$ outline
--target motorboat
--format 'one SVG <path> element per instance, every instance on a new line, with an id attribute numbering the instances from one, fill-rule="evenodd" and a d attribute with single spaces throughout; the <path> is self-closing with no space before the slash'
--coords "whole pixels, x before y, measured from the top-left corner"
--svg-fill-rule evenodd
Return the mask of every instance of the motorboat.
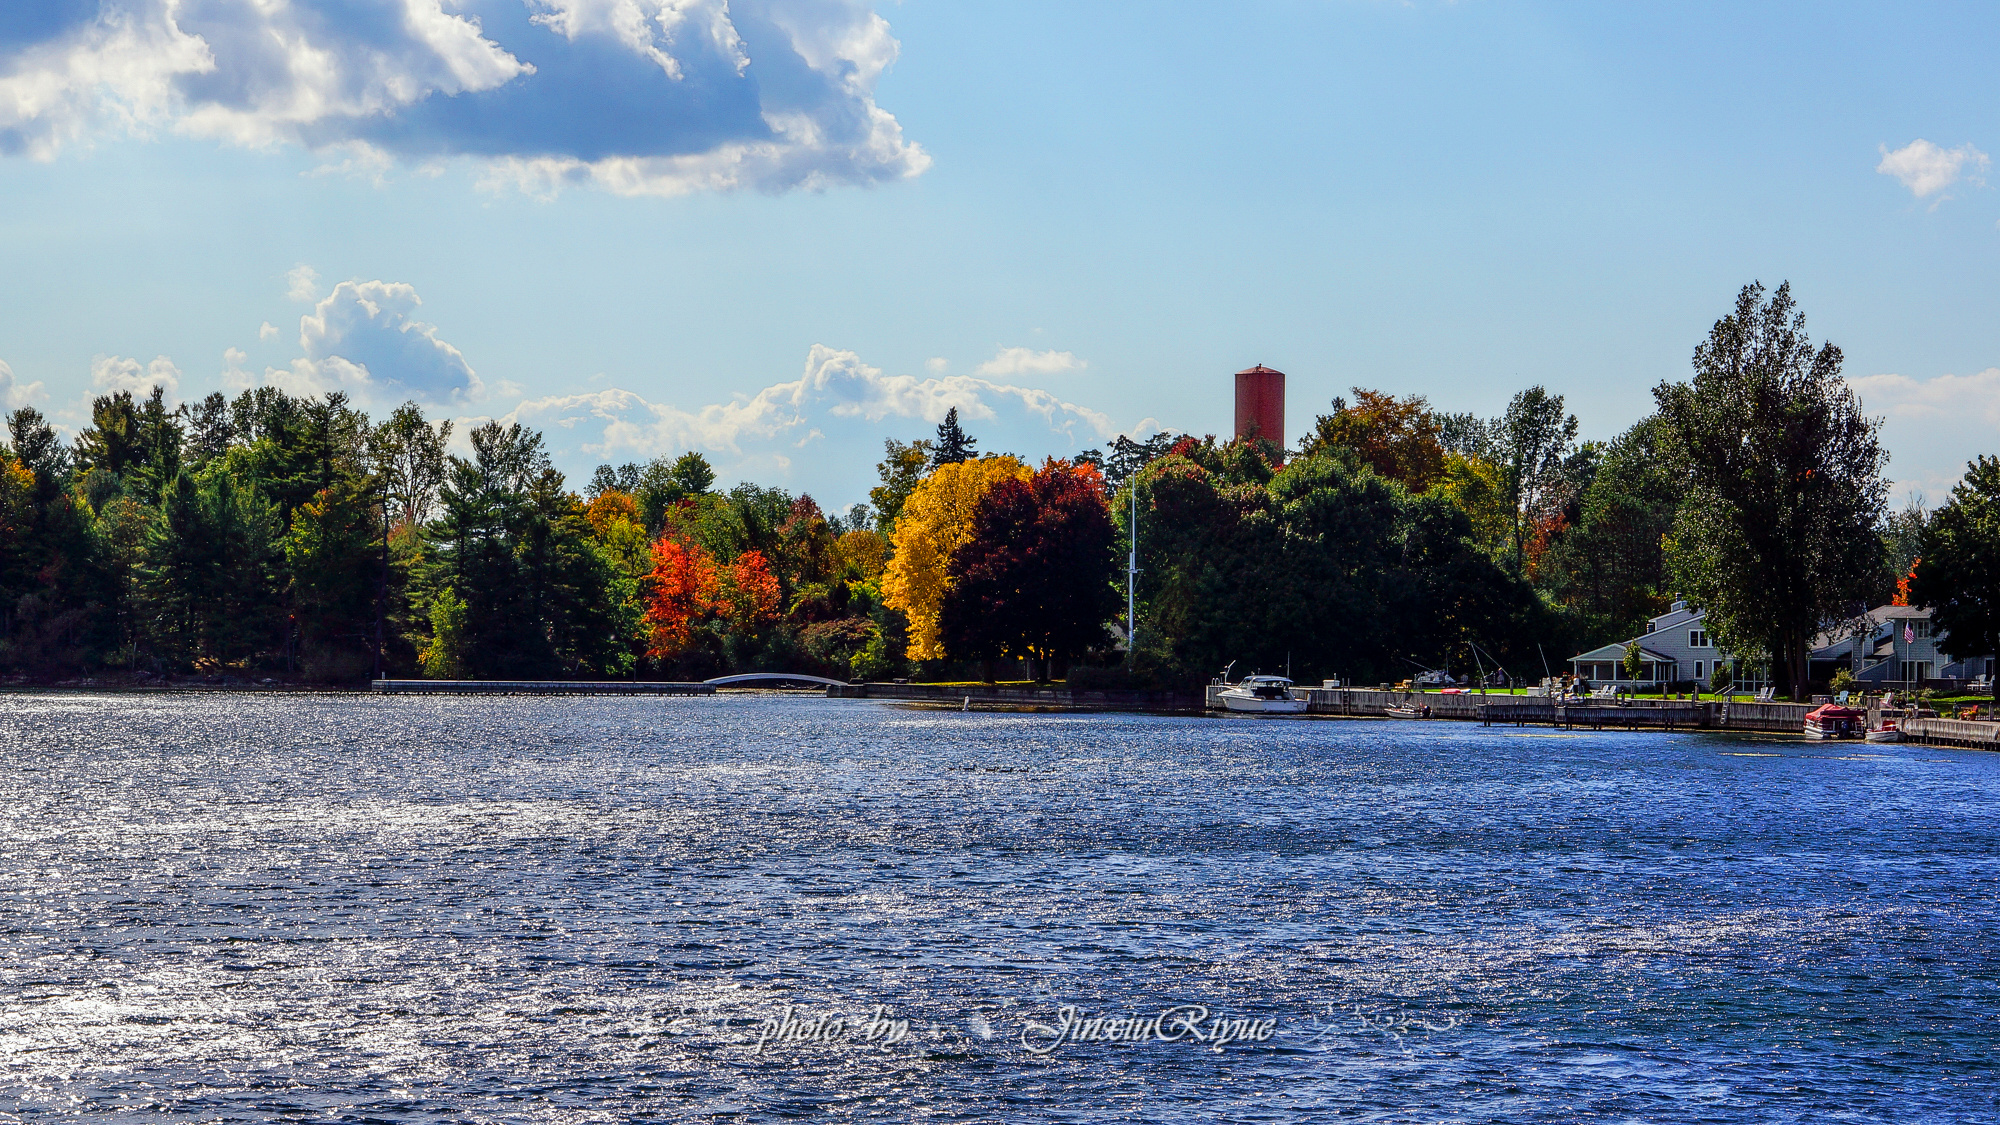
<path id="1" fill-rule="evenodd" d="M 1384 710 L 1386 717 L 1404 719 L 1430 719 L 1434 717 L 1431 706 L 1419 699 L 1401 701 L 1387 705 Z"/>
<path id="2" fill-rule="evenodd" d="M 1864 736 L 1867 743 L 1898 743 L 1904 740 L 1904 736 L 1893 719 L 1884 718 L 1879 727 L 1866 729 Z"/>
<path id="3" fill-rule="evenodd" d="M 1293 682 L 1288 677 L 1252 675 L 1218 693 L 1217 697 L 1225 709 L 1235 712 L 1277 714 L 1303 713 L 1307 708 L 1307 700 L 1292 695 Z"/>
<path id="4" fill-rule="evenodd" d="M 1857 709 L 1836 704 L 1825 704 L 1808 713 L 1804 720 L 1804 735 L 1811 740 L 1831 740 L 1862 739 L 1865 733 L 1866 713 Z"/>

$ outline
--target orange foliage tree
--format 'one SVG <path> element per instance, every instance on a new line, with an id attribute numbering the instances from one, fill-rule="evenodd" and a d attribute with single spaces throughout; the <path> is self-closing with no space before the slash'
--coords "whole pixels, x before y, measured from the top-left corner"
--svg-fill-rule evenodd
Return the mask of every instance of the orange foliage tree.
<path id="1" fill-rule="evenodd" d="M 1414 395 L 1401 399 L 1386 393 L 1354 387 L 1355 402 L 1351 406 L 1338 396 L 1333 400 L 1334 413 L 1317 417 L 1314 433 L 1305 440 L 1308 454 L 1334 446 L 1346 446 L 1384 478 L 1399 481 L 1413 492 L 1425 491 L 1444 473 L 1445 457 L 1440 441 L 1441 427 L 1424 396 Z"/>
<path id="2" fill-rule="evenodd" d="M 724 615 L 739 629 L 753 630 L 775 619 L 781 603 L 780 586 L 767 558 L 760 550 L 745 550 L 727 569 L 725 587 L 719 600 Z"/>
<path id="3" fill-rule="evenodd" d="M 663 536 L 652 547 L 653 566 L 645 618 L 649 629 L 648 655 L 656 659 L 671 660 L 685 652 L 691 642 L 695 620 L 715 605 L 718 584 L 715 564 L 707 551 L 692 542 Z"/>

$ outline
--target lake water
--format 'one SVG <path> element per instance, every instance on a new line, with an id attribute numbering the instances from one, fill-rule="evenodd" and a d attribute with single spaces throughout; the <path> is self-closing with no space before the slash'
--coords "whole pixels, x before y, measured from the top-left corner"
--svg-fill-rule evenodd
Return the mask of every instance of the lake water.
<path id="1" fill-rule="evenodd" d="M 694 1118 L 1037 1121 L 1992 1121 L 2000 1118 L 2000 755 L 1714 736 L 1481 729 L 1469 724 L 969 713 L 779 695 L 668 699 L 11 695 L 0 708 L 0 1120 L 587 1122 Z M 1075 1029 L 1081 1016 L 1152 1016 L 1177 1011 L 1135 1043 Z"/>

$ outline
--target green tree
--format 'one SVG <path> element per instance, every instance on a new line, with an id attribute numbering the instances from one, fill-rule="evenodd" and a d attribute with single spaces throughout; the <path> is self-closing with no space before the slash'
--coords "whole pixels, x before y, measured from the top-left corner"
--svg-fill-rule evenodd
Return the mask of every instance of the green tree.
<path id="1" fill-rule="evenodd" d="M 1945 634 L 1940 643 L 1947 653 L 1960 660 L 2000 652 L 2000 458 L 1981 455 L 1972 462 L 1948 501 L 1935 512 L 1924 531 L 1920 547 L 1922 553 L 1910 588 L 1913 603 L 1934 607 L 1934 621 Z"/>
<path id="2" fill-rule="evenodd" d="M 704 456 L 694 451 L 689 451 L 676 458 L 672 464 L 670 474 L 673 481 L 685 497 L 709 492 L 716 479 L 715 471 Z"/>
<path id="3" fill-rule="evenodd" d="M 182 469 L 164 486 L 156 514 L 148 525 L 138 578 L 146 613 L 146 633 L 155 654 L 172 666 L 185 667 L 204 659 L 228 663 L 244 660 L 271 641 L 277 608 L 274 572 L 276 520 L 269 504 L 219 469 L 198 478 Z"/>
<path id="4" fill-rule="evenodd" d="M 290 577 L 290 601 L 306 673 L 316 679 L 355 679 L 372 667 L 374 623 L 382 575 L 381 530 L 375 503 L 366 494 L 347 484 L 321 492 L 295 510 L 282 546 Z"/>
<path id="5" fill-rule="evenodd" d="M 1556 545 L 1537 575 L 1542 587 L 1574 614 L 1584 648 L 1635 635 L 1647 619 L 1664 611 L 1669 599 L 1664 546 L 1679 506 L 1681 490 L 1660 453 L 1659 422 L 1648 417 L 1605 446 L 1586 487 L 1579 493 L 1575 523 Z"/>
<path id="6" fill-rule="evenodd" d="M 1517 574 L 1524 569 L 1525 526 L 1537 515 L 1546 513 L 1553 490 L 1560 488 L 1564 459 L 1579 432 L 1576 417 L 1565 413 L 1563 396 L 1550 394 L 1539 384 L 1515 394 L 1495 431 L 1499 463 L 1513 514 L 1513 549 Z"/>
<path id="7" fill-rule="evenodd" d="M 924 476 L 933 451 L 933 444 L 927 438 L 905 443 L 890 439 L 885 439 L 885 459 L 876 466 L 881 485 L 870 490 L 870 500 L 875 509 L 877 530 L 886 536 L 892 534 L 895 523 L 909 497 Z"/>
<path id="8" fill-rule="evenodd" d="M 1876 422 L 1863 416 L 1858 399 L 1840 378 L 1841 351 L 1830 343 L 1814 350 L 1786 283 L 1766 300 L 1761 284 L 1742 289 L 1733 312 L 1718 321 L 1694 353 L 1692 382 L 1657 386 L 1662 454 L 1685 490 L 1667 555 L 1677 590 L 1707 610 L 1708 628 L 1730 652 L 1768 651 L 1781 688 L 1797 696 L 1806 686 L 1808 644 L 1825 622 L 1842 618 L 1852 602 L 1872 592 L 1882 570 L 1882 545 L 1877 533 L 1886 494 Z"/>
<path id="9" fill-rule="evenodd" d="M 389 499 L 396 523 L 416 526 L 428 519 L 445 475 L 445 452 L 454 424 L 448 419 L 434 425 L 428 422 L 416 402 L 404 402 L 384 422 L 368 431 L 369 460 Z"/>

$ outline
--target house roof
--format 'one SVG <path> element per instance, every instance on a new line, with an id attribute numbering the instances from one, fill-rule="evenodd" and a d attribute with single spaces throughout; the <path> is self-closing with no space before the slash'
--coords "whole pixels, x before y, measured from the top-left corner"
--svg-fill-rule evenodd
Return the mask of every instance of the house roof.
<path id="1" fill-rule="evenodd" d="M 1843 622 L 1821 633 L 1812 640 L 1810 648 L 1816 654 L 1828 649 L 1848 647 L 1857 637 L 1867 637 L 1876 629 L 1890 621 L 1909 620 L 1926 620 L 1932 617 L 1931 607 L 1918 607 L 1885 605 L 1868 610 L 1866 614 Z"/>
<path id="2" fill-rule="evenodd" d="M 1571 657 L 1570 663 L 1620 661 L 1625 657 L 1626 644 L 1615 643 Z M 1678 663 L 1677 659 L 1640 646 L 1642 660 L 1658 663 Z"/>

